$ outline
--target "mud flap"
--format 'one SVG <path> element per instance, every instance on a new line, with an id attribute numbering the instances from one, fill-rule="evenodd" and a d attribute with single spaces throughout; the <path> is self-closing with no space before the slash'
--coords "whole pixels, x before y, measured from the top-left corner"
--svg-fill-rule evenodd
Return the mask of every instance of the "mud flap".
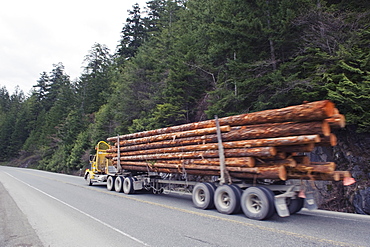
<path id="1" fill-rule="evenodd" d="M 286 217 L 290 216 L 290 215 L 286 202 L 286 197 L 275 197 L 275 207 L 277 212 L 280 217 Z"/>
<path id="2" fill-rule="evenodd" d="M 306 196 L 305 201 L 305 207 L 310 210 L 316 210 L 318 207 L 314 198 L 314 192 L 306 192 L 305 195 Z"/>

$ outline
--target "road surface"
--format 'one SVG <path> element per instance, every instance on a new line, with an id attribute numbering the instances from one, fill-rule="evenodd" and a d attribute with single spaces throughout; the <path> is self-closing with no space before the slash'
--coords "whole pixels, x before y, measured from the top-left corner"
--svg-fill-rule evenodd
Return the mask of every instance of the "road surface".
<path id="1" fill-rule="evenodd" d="M 0 167 L 0 246 L 10 247 L 17 246 L 49 246 L 53 247 L 80 246 L 187 246 L 265 246 L 370 246 L 370 216 L 330 212 L 321 210 L 309 211 L 304 209 L 297 214 L 286 218 L 275 216 L 266 221 L 257 221 L 246 218 L 243 214 L 229 215 L 220 214 L 215 210 L 201 210 L 193 207 L 190 195 L 167 194 L 157 195 L 144 193 L 131 195 L 108 191 L 102 185 L 87 186 L 83 178 L 79 177 L 20 168 Z"/>

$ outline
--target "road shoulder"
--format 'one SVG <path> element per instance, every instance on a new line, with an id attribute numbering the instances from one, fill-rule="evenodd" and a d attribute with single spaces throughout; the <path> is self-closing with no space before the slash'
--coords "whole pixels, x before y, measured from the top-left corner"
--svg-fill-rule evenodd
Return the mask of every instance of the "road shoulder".
<path id="1" fill-rule="evenodd" d="M 27 247 L 42 247 L 43 245 L 36 233 L 28 221 L 25 215 L 19 208 L 15 202 L 1 182 L 0 183 L 0 240 L 1 246 L 8 247 L 18 246 Z"/>

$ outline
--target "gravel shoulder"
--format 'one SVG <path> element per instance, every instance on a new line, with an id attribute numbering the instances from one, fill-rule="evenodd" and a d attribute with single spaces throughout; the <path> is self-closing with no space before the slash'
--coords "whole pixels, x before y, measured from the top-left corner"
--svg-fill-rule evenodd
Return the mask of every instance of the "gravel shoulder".
<path id="1" fill-rule="evenodd" d="M 15 247 L 13 246 L 22 247 L 42 247 L 43 245 L 36 233 L 28 221 L 25 215 L 19 208 L 13 199 L 0 181 L 0 245 L 6 247 Z"/>

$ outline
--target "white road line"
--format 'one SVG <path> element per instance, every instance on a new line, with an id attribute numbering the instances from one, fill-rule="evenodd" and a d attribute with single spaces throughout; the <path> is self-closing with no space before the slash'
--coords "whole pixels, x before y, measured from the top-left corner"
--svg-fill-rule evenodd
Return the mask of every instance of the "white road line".
<path id="1" fill-rule="evenodd" d="M 33 189 L 57 201 L 67 206 L 72 209 L 73 209 L 82 214 L 96 221 L 113 230 L 123 235 L 124 236 L 129 238 L 145 246 L 149 246 L 148 244 L 114 227 L 104 222 L 85 212 L 51 195 L 29 184 L 21 180 L 6 172 L 3 173 L 5 173 L 9 176 L 24 184 Z"/>

